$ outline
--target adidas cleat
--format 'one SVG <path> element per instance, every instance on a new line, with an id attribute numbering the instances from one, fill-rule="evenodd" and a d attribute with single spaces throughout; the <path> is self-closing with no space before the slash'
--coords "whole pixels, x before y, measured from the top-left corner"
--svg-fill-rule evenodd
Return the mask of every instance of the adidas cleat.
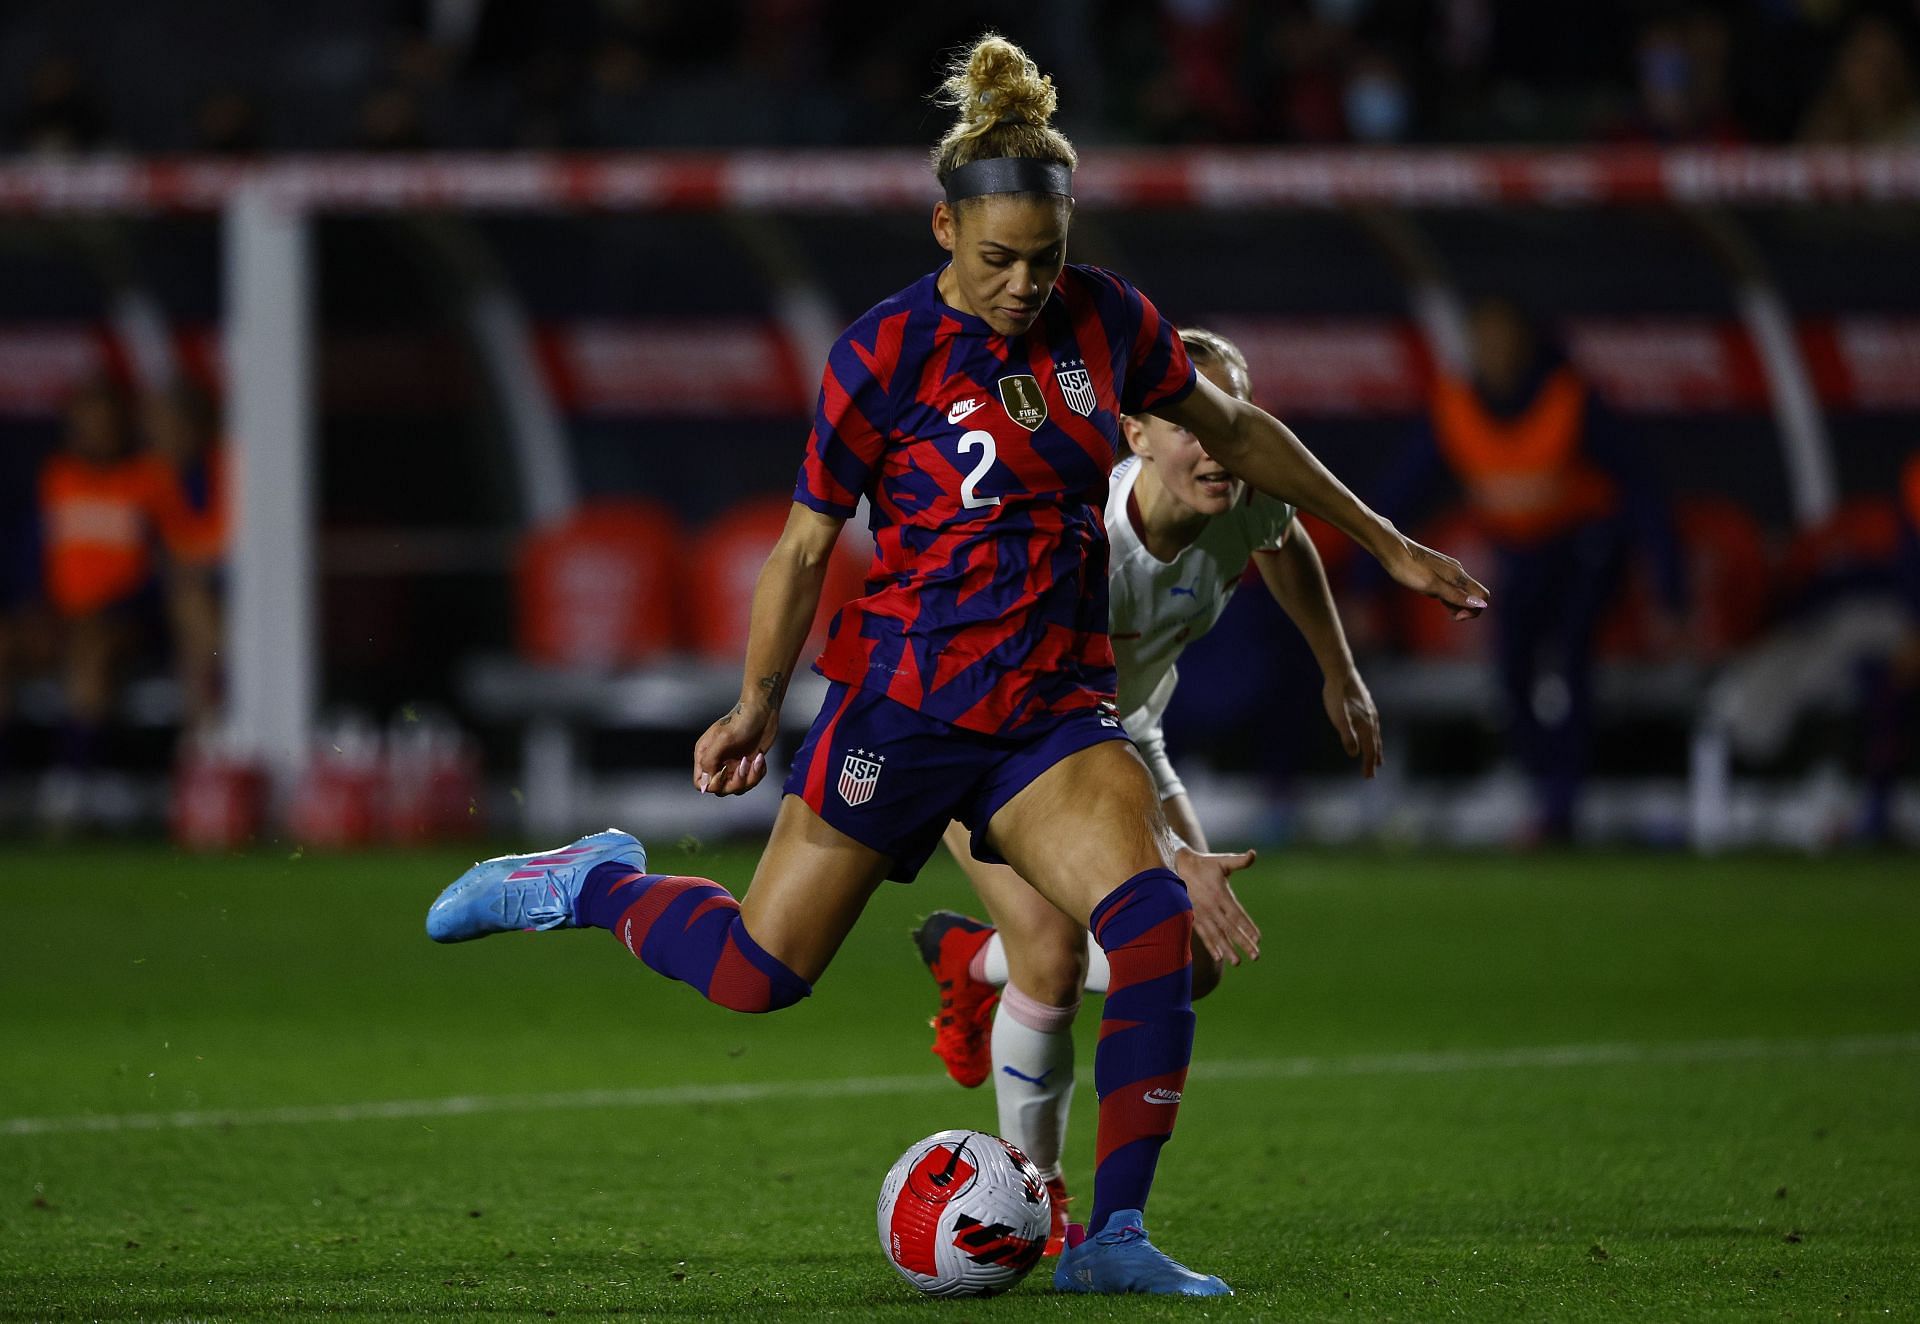
<path id="1" fill-rule="evenodd" d="M 1143 1215 L 1137 1210 L 1121 1210 L 1111 1214 L 1105 1228 L 1090 1238 L 1079 1224 L 1068 1227 L 1066 1248 L 1061 1255 L 1052 1280 L 1056 1292 L 1119 1294 L 1131 1293 L 1206 1296 L 1232 1295 L 1232 1290 L 1220 1278 L 1189 1271 L 1152 1245 L 1143 1226 Z"/>
<path id="2" fill-rule="evenodd" d="M 963 1087 L 974 1088 L 983 1083 L 991 1072 L 990 1027 L 1000 993 L 993 986 L 973 978 L 969 970 L 973 957 L 995 932 L 991 926 L 951 911 L 935 911 L 924 920 L 912 936 L 941 993 L 938 1015 L 931 1023 L 937 1033 L 931 1051 L 943 1061 L 950 1076 Z"/>
<path id="3" fill-rule="evenodd" d="M 558 850 L 504 856 L 477 863 L 441 892 L 428 911 L 426 933 L 437 942 L 457 942 L 514 930 L 543 930 L 578 926 L 574 911 L 584 880 L 595 866 L 611 861 L 630 863 L 636 872 L 645 872 L 645 848 L 629 833 L 611 829 L 584 837 Z"/>

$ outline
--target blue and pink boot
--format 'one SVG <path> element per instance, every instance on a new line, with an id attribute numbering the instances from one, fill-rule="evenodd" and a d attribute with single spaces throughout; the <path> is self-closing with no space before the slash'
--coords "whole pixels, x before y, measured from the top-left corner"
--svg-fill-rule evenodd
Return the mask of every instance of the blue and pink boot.
<path id="1" fill-rule="evenodd" d="M 1199 1296 L 1232 1295 L 1232 1290 L 1219 1277 L 1191 1272 L 1152 1245 L 1143 1224 L 1143 1215 L 1138 1210 L 1119 1210 L 1110 1215 L 1104 1228 L 1089 1238 L 1081 1224 L 1070 1225 L 1052 1282 L 1057 1292 L 1116 1294 L 1136 1293 Z"/>
<path id="2" fill-rule="evenodd" d="M 629 833 L 610 829 L 584 837 L 559 849 L 500 857 L 477 863 L 441 892 L 428 911 L 425 930 L 434 941 L 452 943 L 515 930 L 543 930 L 581 926 L 576 907 L 583 884 L 596 865 L 616 861 L 630 865 L 636 873 L 645 873 L 645 848 Z"/>

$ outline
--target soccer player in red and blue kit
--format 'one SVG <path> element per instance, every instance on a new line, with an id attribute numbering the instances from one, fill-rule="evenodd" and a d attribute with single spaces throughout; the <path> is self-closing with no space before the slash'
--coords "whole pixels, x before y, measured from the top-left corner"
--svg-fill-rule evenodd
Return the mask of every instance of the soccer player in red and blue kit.
<path id="1" fill-rule="evenodd" d="M 428 914 L 428 934 L 443 942 L 526 928 L 605 927 L 648 966 L 737 1011 L 774 1011 L 807 996 L 881 881 L 911 881 L 953 818 L 967 826 L 978 858 L 1008 863 L 1052 904 L 1089 928 L 1111 967 L 1094 1073 L 1100 1102 L 1091 1235 L 1074 1228 L 1053 1279 L 1064 1292 L 1226 1294 L 1226 1283 L 1177 1264 L 1148 1241 L 1142 1217 L 1160 1149 L 1172 1132 L 1192 1050 L 1190 906 L 1182 876 L 1227 869 L 1226 858 L 1188 851 L 1169 831 L 1152 782 L 1111 707 L 1115 678 L 1107 621 L 1107 548 L 1102 512 L 1123 414 L 1153 412 L 1191 430 L 1219 462 L 1256 487 L 1324 517 L 1365 546 L 1398 581 L 1469 617 L 1485 607 L 1485 590 L 1453 560 L 1409 541 L 1358 502 L 1275 418 L 1197 378 L 1177 335 L 1142 294 L 1113 273 L 1065 264 L 1074 150 L 1051 126 L 1054 88 L 1015 45 L 988 35 L 955 67 L 943 93 L 961 116 L 935 153 L 934 235 L 953 261 L 860 317 L 832 348 L 790 519 L 756 586 L 741 701 L 697 742 L 694 784 L 707 794 L 743 794 L 763 780 L 787 680 L 811 624 L 831 546 L 865 494 L 877 552 L 865 596 L 841 610 L 817 667 L 833 684 L 793 764 L 770 841 L 741 902 L 711 880 L 650 874 L 638 841 L 610 830 L 552 852 L 485 861 L 445 889 Z"/>

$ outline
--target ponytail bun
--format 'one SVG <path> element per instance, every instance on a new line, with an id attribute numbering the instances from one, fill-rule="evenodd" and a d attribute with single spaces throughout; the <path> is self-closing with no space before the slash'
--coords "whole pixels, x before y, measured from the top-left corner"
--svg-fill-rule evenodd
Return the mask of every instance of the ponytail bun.
<path id="1" fill-rule="evenodd" d="M 1078 158 L 1070 142 L 1049 124 L 1058 104 L 1053 82 L 1020 47 L 995 33 L 987 32 L 951 64 L 946 78 L 934 95 L 935 103 L 956 109 L 958 119 L 933 152 L 933 169 L 942 185 L 953 170 L 977 160 L 1011 157 L 1027 158 L 1074 167 Z"/>

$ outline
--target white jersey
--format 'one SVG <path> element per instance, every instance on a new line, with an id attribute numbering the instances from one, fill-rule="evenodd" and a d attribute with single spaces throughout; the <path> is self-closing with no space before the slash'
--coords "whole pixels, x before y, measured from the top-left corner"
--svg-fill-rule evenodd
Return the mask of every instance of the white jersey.
<path id="1" fill-rule="evenodd" d="M 1138 530 L 1132 494 L 1143 464 L 1135 455 L 1117 465 L 1111 476 L 1105 519 L 1111 550 L 1109 578 L 1110 631 L 1118 672 L 1117 705 L 1129 734 L 1139 743 L 1159 742 L 1161 719 L 1178 682 L 1177 659 L 1187 645 L 1210 630 L 1222 615 L 1255 550 L 1279 548 L 1296 513 L 1293 506 L 1250 488 L 1229 512 L 1208 520 L 1198 538 L 1168 562 L 1148 551 Z"/>

